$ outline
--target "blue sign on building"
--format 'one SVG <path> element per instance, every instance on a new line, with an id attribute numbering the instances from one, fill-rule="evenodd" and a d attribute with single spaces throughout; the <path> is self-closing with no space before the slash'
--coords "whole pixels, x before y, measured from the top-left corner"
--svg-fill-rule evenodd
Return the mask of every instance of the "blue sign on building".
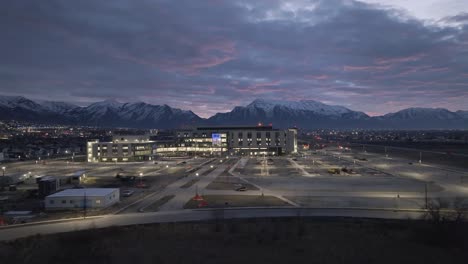
<path id="1" fill-rule="evenodd" d="M 213 133 L 212 136 L 212 146 L 221 146 L 221 135 L 218 133 Z"/>

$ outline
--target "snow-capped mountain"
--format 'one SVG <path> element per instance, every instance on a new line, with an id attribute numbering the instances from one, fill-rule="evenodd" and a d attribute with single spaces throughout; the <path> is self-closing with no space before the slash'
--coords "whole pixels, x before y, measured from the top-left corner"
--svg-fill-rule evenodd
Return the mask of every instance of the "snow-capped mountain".
<path id="1" fill-rule="evenodd" d="M 311 100 L 291 101 L 269 100 L 261 99 L 257 99 L 245 107 L 248 109 L 261 109 L 268 113 L 272 113 L 276 107 L 278 107 L 295 111 L 308 111 L 327 116 L 340 116 L 343 114 L 352 112 L 352 111 L 342 106 L 327 105 L 323 103 Z"/>
<path id="2" fill-rule="evenodd" d="M 407 108 L 409 109 L 404 109 L 395 113 L 390 113 L 383 116 L 387 119 L 403 120 L 414 119 L 423 119 L 428 118 L 442 120 L 451 120 L 460 118 L 460 115 L 455 112 L 452 112 L 446 109 L 440 108 Z"/>
<path id="3" fill-rule="evenodd" d="M 278 128 L 283 128 L 295 126 L 302 128 L 335 128 L 348 129 L 352 128 L 375 129 L 468 129 L 468 111 L 460 111 L 454 112 L 441 108 L 410 108 L 376 117 L 370 117 L 362 112 L 354 111 L 342 106 L 333 106 L 310 100 L 296 101 L 287 101 L 258 99 L 247 105 L 235 107 L 232 111 L 225 113 L 219 113 L 207 119 L 202 119 L 191 111 L 182 110 L 165 105 L 153 105 L 142 102 L 130 103 L 123 103 L 113 100 L 98 102 L 82 107 L 63 102 L 36 102 L 20 96 L 0 96 L 0 119 L 62 124 L 85 125 L 107 127 L 162 128 L 174 128 L 191 127 L 199 125 L 255 125 L 260 122 L 266 124 L 272 124 Z"/>
<path id="4" fill-rule="evenodd" d="M 33 121 L 38 122 L 49 122 L 52 120 L 58 123 L 66 123 L 67 121 L 65 117 L 60 113 L 53 111 L 46 107 L 45 107 L 38 103 L 21 96 L 0 96 L 0 119 L 7 120 Z"/>
<path id="5" fill-rule="evenodd" d="M 348 127 L 353 123 L 357 125 L 361 124 L 370 118 L 365 113 L 354 111 L 344 107 L 327 105 L 313 100 L 293 101 L 285 101 L 258 99 L 244 107 L 235 107 L 231 112 L 225 113 L 219 113 L 208 119 L 209 122 L 215 124 L 255 124 L 260 122 L 267 124 L 271 123 L 276 126 L 283 127 L 297 126 L 307 128 L 331 127 L 342 128 Z"/>
<path id="6" fill-rule="evenodd" d="M 66 113 L 74 109 L 79 108 L 79 106 L 72 104 L 64 102 L 44 101 L 39 104 L 44 108 L 52 112 L 59 113 Z"/>
<path id="7" fill-rule="evenodd" d="M 108 100 L 91 104 L 85 107 L 80 107 L 75 105 L 62 102 L 54 102 L 48 101 L 39 103 L 20 96 L 0 96 L 0 119 L 52 123 L 84 125 L 111 127 L 159 128 L 165 128 L 186 127 L 191 126 L 203 120 L 191 111 L 185 111 L 164 105 L 154 105 L 143 103 L 120 103 L 114 100 Z"/>
<path id="8" fill-rule="evenodd" d="M 24 97 L 20 96 L 0 96 L 0 107 L 7 108 L 22 108 L 33 111 L 38 111 L 43 110 L 41 105 Z"/>
<path id="9" fill-rule="evenodd" d="M 457 113 L 457 114 L 462 117 L 468 119 L 468 111 L 464 111 L 460 110 L 455 112 Z"/>
<path id="10" fill-rule="evenodd" d="M 454 129 L 468 129 L 468 118 L 462 114 L 459 113 L 464 111 L 452 112 L 443 108 L 408 108 L 394 113 L 390 113 L 383 116 L 374 118 L 378 127 L 383 126 L 398 129 L 443 129 L 447 128 Z"/>
<path id="11" fill-rule="evenodd" d="M 155 128 L 163 128 L 186 127 L 194 125 L 203 120 L 191 111 L 186 111 L 165 105 L 153 105 L 141 102 L 137 103 L 121 103 L 114 101 L 103 101 L 75 110 L 71 113 L 80 124 L 108 126 L 115 126 L 115 124 L 126 127 Z"/>

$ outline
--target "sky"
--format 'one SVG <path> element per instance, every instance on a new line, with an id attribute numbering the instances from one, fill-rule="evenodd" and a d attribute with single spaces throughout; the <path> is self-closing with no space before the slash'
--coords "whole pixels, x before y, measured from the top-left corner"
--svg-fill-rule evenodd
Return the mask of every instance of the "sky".
<path id="1" fill-rule="evenodd" d="M 165 0 L 59 1 L 16 0 L 0 2 L 0 94 L 25 96 L 31 99 L 63 101 L 84 105 L 108 99 L 124 102 L 140 101 L 191 110 L 204 118 L 219 112 L 228 112 L 235 106 L 247 105 L 256 98 L 283 100 L 316 100 L 327 104 L 340 105 L 372 115 L 379 115 L 411 107 L 440 107 L 452 110 L 468 110 L 468 0 L 366 0 L 362 1 L 344 0 Z"/>

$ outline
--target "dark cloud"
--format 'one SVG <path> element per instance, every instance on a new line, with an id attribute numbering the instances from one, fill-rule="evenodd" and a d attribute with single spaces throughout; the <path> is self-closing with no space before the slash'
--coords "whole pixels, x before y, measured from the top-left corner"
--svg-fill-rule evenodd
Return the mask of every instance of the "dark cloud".
<path id="1" fill-rule="evenodd" d="M 306 0 L 287 1 L 273 0 L 245 1 L 212 0 L 198 1 L 145 0 L 81 1 L 22 1 L 0 2 L 0 93 L 27 96 L 33 98 L 71 101 L 83 104 L 102 99 L 113 98 L 124 101 L 144 101 L 152 103 L 166 103 L 173 106 L 192 110 L 203 116 L 229 110 L 236 105 L 245 105 L 255 98 L 313 99 L 375 114 L 384 113 L 411 106 L 444 107 L 451 109 L 468 109 L 468 26 L 466 12 L 443 19 L 440 24 L 429 24 L 411 17 L 401 11 L 349 0 L 310 1 Z"/>

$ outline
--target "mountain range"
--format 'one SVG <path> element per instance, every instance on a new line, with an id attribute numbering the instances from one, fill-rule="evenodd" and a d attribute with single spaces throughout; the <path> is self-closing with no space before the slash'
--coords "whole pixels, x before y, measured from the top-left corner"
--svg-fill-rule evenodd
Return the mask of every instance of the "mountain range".
<path id="1" fill-rule="evenodd" d="M 167 105 L 153 105 L 142 102 L 130 103 L 122 103 L 112 100 L 108 100 L 91 104 L 83 107 L 68 103 L 51 101 L 37 102 L 21 96 L 0 96 L 0 119 L 5 120 L 32 121 L 30 122 L 109 127 L 158 128 L 164 129 L 177 128 L 186 128 L 201 125 L 255 125 L 260 122 L 266 124 L 272 124 L 277 128 L 296 127 L 310 129 L 326 128 L 347 129 L 359 128 L 364 129 L 468 129 L 468 111 L 458 111 L 454 112 L 441 108 L 410 108 L 380 116 L 371 117 L 362 112 L 354 111 L 342 106 L 327 105 L 313 100 L 287 101 L 257 99 L 246 106 L 237 106 L 232 111 L 225 113 L 219 113 L 207 119 L 202 118 L 190 111 L 173 108 Z"/>

